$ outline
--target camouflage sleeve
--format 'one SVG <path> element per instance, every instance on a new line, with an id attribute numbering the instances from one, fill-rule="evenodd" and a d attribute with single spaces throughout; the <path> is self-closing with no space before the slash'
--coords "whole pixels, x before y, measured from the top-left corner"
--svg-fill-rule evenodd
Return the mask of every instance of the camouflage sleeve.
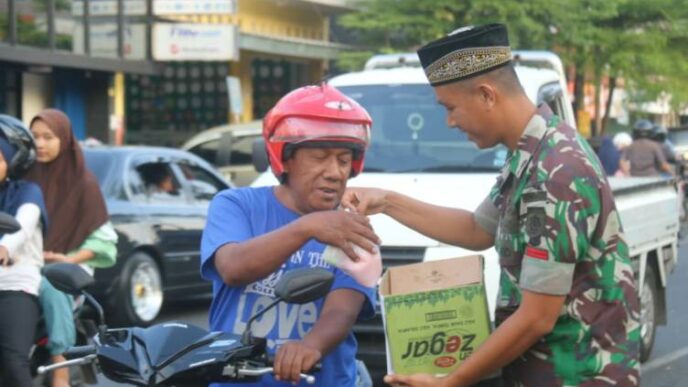
<path id="1" fill-rule="evenodd" d="M 484 230 L 491 235 L 495 236 L 497 231 L 497 227 L 499 218 L 499 213 L 497 208 L 491 198 L 487 196 L 474 212 L 474 219 L 480 226 Z"/>
<path id="2" fill-rule="evenodd" d="M 524 190 L 521 205 L 525 220 L 522 224 L 522 233 L 526 238 L 526 243 L 519 286 L 523 289 L 543 294 L 558 295 L 565 295 L 570 292 L 576 263 L 587 253 L 599 211 L 600 203 L 596 182 L 587 183 L 585 179 L 574 180 L 569 187 L 551 180 L 538 187 L 529 187 Z"/>

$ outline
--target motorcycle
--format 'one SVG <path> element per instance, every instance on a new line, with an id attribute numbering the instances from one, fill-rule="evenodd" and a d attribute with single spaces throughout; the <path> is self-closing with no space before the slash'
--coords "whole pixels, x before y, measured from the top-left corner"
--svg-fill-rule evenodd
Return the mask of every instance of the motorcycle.
<path id="1" fill-rule="evenodd" d="M 52 384 L 51 379 L 51 375 L 37 373 L 40 367 L 51 363 L 51 356 L 47 346 L 48 342 L 47 327 L 44 319 L 42 316 L 39 321 L 35 336 L 34 343 L 29 354 L 30 367 L 35 387 L 39 385 L 48 386 Z M 73 319 L 76 330 L 76 344 L 83 345 L 90 343 L 90 338 L 97 333 L 95 325 L 87 312 L 82 300 L 77 300 L 76 305 L 73 311 Z M 95 370 L 91 367 L 83 367 L 70 370 L 70 384 L 73 386 L 82 386 L 86 384 L 93 384 L 97 383 L 97 379 L 95 375 Z"/>
<path id="2" fill-rule="evenodd" d="M 72 295 L 83 295 L 88 303 L 96 310 L 98 321 L 97 332 L 92 338 L 93 344 L 70 348 L 65 355 L 68 361 L 38 368 L 38 372 L 43 374 L 58 368 L 75 367 L 95 368 L 111 381 L 147 387 L 158 386 L 206 386 L 210 383 L 233 382 L 259 382 L 262 376 L 274 372 L 266 350 L 266 339 L 251 336 L 251 324 L 257 319 L 280 302 L 304 304 L 325 296 L 329 292 L 334 279 L 332 273 L 326 270 L 314 268 L 294 270 L 282 276 L 275 288 L 276 300 L 250 318 L 243 334 L 239 335 L 223 332 L 209 332 L 193 325 L 179 322 L 160 323 L 147 328 L 120 328 L 110 329 L 106 326 L 102 307 L 85 289 L 93 284 L 93 278 L 76 265 L 61 263 L 45 267 L 44 274 L 57 289 Z M 309 384 L 315 383 L 315 375 L 303 373 L 300 377 Z M 319 365 L 309 372 L 318 373 Z"/>
<path id="3" fill-rule="evenodd" d="M 39 378 L 37 374 L 37 369 L 42 365 L 50 363 L 50 356 L 46 347 L 47 339 L 43 322 L 41 321 L 37 329 L 35 343 L 29 354 L 29 358 L 31 370 L 35 385 L 49 385 L 49 378 Z M 0 211 L 0 234 L 11 234 L 20 230 L 21 226 L 12 215 Z M 87 383 L 95 383 L 96 381 L 93 372 L 88 372 L 85 368 L 82 372 L 76 374 L 72 381 L 76 384 Z M 81 309 L 76 309 L 74 315 L 77 326 L 77 337 L 81 340 L 85 338 L 83 334 L 88 328 L 88 323 L 84 320 L 79 319 Z"/>

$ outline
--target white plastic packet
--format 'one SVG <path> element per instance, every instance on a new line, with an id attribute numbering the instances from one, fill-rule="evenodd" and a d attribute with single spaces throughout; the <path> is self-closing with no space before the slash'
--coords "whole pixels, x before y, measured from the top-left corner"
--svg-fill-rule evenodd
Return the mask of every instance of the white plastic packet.
<path id="1" fill-rule="evenodd" d="M 357 245 L 353 245 L 354 251 L 359 258 L 359 260 L 355 262 L 348 257 L 344 251 L 337 247 L 329 245 L 324 250 L 322 258 L 327 262 L 339 268 L 348 274 L 358 282 L 367 287 L 374 287 L 382 274 L 382 262 L 379 247 L 376 249 L 376 253 L 372 253 L 365 249 Z"/>

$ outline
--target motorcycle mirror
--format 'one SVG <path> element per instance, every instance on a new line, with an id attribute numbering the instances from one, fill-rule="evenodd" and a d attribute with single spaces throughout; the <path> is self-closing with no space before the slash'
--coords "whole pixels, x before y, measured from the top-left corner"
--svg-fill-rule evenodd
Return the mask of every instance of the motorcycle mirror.
<path id="1" fill-rule="evenodd" d="M 329 292 L 334 280 L 332 272 L 323 269 L 315 268 L 304 268 L 291 271 L 283 275 L 278 282 L 275 288 L 275 295 L 282 300 L 289 303 L 299 304 L 303 304 L 314 301 L 325 296 Z"/>
<path id="2" fill-rule="evenodd" d="M 9 213 L 0 212 L 0 233 L 7 234 L 15 233 L 21 229 L 21 226 L 12 215 L 8 214 Z"/>
<path id="3" fill-rule="evenodd" d="M 317 268 L 304 268 L 294 270 L 282 275 L 274 289 L 275 291 L 276 300 L 251 317 L 247 323 L 246 328 L 242 336 L 242 344 L 247 345 L 252 342 L 251 329 L 251 325 L 255 320 L 280 302 L 284 301 L 289 303 L 304 304 L 325 296 L 329 291 L 334 280 L 334 275 L 330 272 L 326 270 Z"/>
<path id="4" fill-rule="evenodd" d="M 252 144 L 252 163 L 254 167 L 257 172 L 265 172 L 269 166 L 269 162 L 264 140 L 261 138 L 257 138 Z"/>
<path id="5" fill-rule="evenodd" d="M 94 279 L 82 268 L 78 265 L 69 263 L 55 263 L 45 266 L 43 269 L 43 274 L 54 287 L 65 293 L 76 296 L 81 295 L 84 289 L 94 284 Z"/>

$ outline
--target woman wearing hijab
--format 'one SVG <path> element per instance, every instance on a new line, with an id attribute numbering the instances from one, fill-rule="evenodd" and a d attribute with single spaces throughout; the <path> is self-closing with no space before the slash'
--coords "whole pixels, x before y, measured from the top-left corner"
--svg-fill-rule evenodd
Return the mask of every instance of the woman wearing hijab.
<path id="1" fill-rule="evenodd" d="M 92 274 L 94 267 L 109 267 L 115 264 L 117 237 L 109 219 L 104 199 L 94 175 L 86 168 L 82 151 L 72 131 L 70 119 L 62 112 L 55 109 L 48 109 L 39 113 L 31 122 L 30 128 L 36 142 L 37 162 L 27 174 L 27 180 L 36 182 L 42 190 L 51 224 L 45 240 L 44 255 L 45 262 L 67 262 L 80 264 Z M 72 314 L 72 299 L 55 289 L 46 279 L 41 282 L 40 301 L 45 317 L 49 340 L 47 348 L 51 353 L 53 362 L 64 361 L 63 352 L 75 344 L 75 329 Z M 53 373 L 53 387 L 69 386 L 69 369 L 59 369 Z"/>
<path id="2" fill-rule="evenodd" d="M 45 207 L 40 189 L 37 185 L 20 180 L 21 174 L 33 161 L 33 147 L 28 129 L 19 121 L 6 115 L 0 115 L 0 211 L 13 215 L 21 226 L 20 230 L 11 234 L 0 234 L 0 312 L 0 381 L 1 386 L 31 387 L 32 383 L 28 356 L 33 341 L 40 312 L 38 300 L 39 285 L 41 281 L 40 270 L 43 264 L 43 230 L 47 224 Z M 16 141 L 19 136 L 24 136 L 28 141 Z"/>

